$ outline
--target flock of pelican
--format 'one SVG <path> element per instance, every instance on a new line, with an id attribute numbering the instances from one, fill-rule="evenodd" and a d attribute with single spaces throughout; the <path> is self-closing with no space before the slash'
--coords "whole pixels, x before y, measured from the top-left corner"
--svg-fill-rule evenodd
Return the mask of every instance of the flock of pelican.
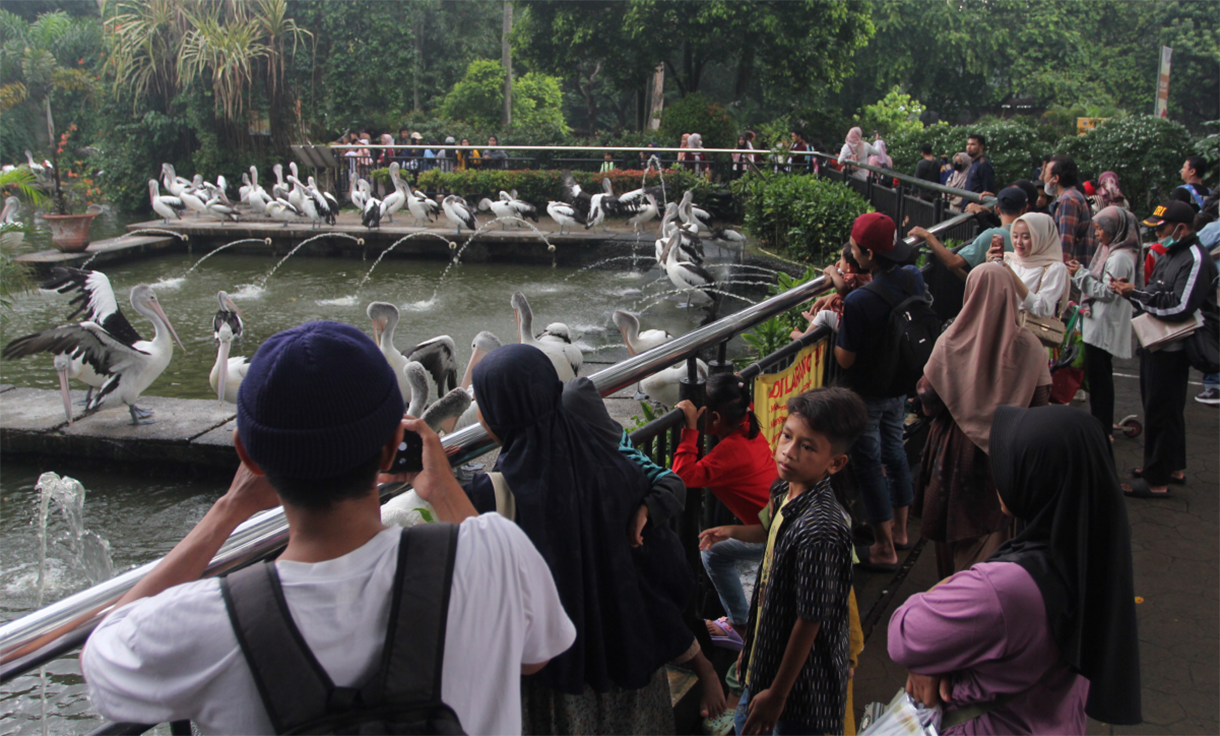
<path id="1" fill-rule="evenodd" d="M 91 412 L 114 400 L 126 404 L 133 425 L 152 423 L 152 412 L 137 405 L 140 396 L 164 371 L 172 359 L 175 342 L 186 351 L 150 286 L 141 283 L 130 290 L 130 306 L 153 324 L 154 339 L 145 341 L 121 311 L 108 277 L 100 271 L 56 266 L 41 288 L 71 296 L 69 319 L 82 315 L 80 321 L 50 328 L 11 341 L 0 353 L 0 358 L 15 359 L 43 352 L 52 354 L 68 423 L 74 421 L 68 391 L 70 378 L 88 385 L 84 411 Z M 459 374 L 458 349 L 448 334 L 426 339 L 403 351 L 395 345 L 395 333 L 401 320 L 398 308 L 387 302 L 371 302 L 367 307 L 373 339 L 397 376 L 404 401 L 404 411 L 421 418 L 439 432 L 452 432 L 477 422 L 478 410 L 471 379 L 475 365 L 502 343 L 497 336 L 484 330 L 473 339 L 465 368 Z M 239 387 L 249 367 L 249 358 L 231 355 L 233 345 L 244 333 L 243 315 L 226 291 L 217 294 L 219 308 L 211 323 L 217 355 L 208 380 L 219 401 L 236 404 Z M 535 334 L 534 315 L 523 293 L 516 291 L 510 298 L 520 343 L 534 345 L 549 358 L 562 382 L 578 376 L 583 365 L 583 354 L 575 342 L 578 338 L 564 322 L 552 322 Z M 637 317 L 620 310 L 613 317 L 631 356 L 655 347 L 673 338 L 662 330 L 641 331 Z M 678 381 L 686 374 L 684 362 L 640 382 L 647 397 L 670 408 L 678 402 Z"/>

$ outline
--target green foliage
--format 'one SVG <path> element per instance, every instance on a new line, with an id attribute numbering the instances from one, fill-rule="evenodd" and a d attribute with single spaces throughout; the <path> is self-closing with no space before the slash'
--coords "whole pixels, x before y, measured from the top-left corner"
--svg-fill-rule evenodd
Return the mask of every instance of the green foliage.
<path id="1" fill-rule="evenodd" d="M 418 186 L 423 190 L 458 194 L 465 197 L 495 197 L 499 191 L 517 191 L 520 198 L 535 204 L 541 215 L 548 201 L 561 199 L 563 171 L 553 170 L 476 170 L 444 172 L 439 169 L 432 169 L 420 175 Z M 571 172 L 577 183 L 587 191 L 601 191 L 603 178 L 609 178 L 614 191 L 620 194 L 644 186 L 659 186 L 662 180 L 655 170 L 649 173 L 645 182 L 644 172 L 637 170 L 617 169 L 609 173 L 585 172 Z M 688 189 L 693 190 L 696 199 L 704 198 L 714 188 L 704 179 L 686 171 L 666 171 L 663 181 L 670 198 L 676 200 Z"/>
<path id="2" fill-rule="evenodd" d="M 1135 211 L 1148 210 L 1165 199 L 1180 182 L 1179 172 L 1184 159 L 1193 152 L 1191 136 L 1182 124 L 1149 115 L 1142 115 L 1106 122 L 1084 136 L 1064 138 L 1056 152 L 1072 156 L 1079 166 L 1083 178 L 1094 178 L 1104 171 L 1115 171 L 1124 192 Z"/>
<path id="3" fill-rule="evenodd" d="M 738 366 L 743 367 L 778 350 L 791 342 L 791 334 L 793 330 L 804 331 L 809 325 L 800 312 L 807 308 L 804 304 L 798 306 L 758 324 L 753 330 L 743 333 L 742 338 L 752 349 L 750 354 L 736 360 Z M 771 295 L 783 293 L 823 275 L 820 267 L 809 267 L 802 276 L 796 277 L 780 272 L 777 277 L 777 283 L 768 288 Z"/>
<path id="4" fill-rule="evenodd" d="M 503 88 L 505 77 L 505 70 L 498 61 L 484 60 L 474 60 L 470 64 L 465 75 L 453 88 L 441 104 L 440 113 L 443 117 L 455 120 L 463 120 L 474 124 L 493 125 L 500 120 L 503 104 Z"/>
<path id="5" fill-rule="evenodd" d="M 531 72 L 514 80 L 512 94 L 512 129 L 533 129 L 548 128 L 568 132 L 562 109 L 563 95 L 558 78 L 535 72 Z"/>
<path id="6" fill-rule="evenodd" d="M 1202 156 L 1208 163 L 1207 169 L 1202 178 L 1204 182 L 1209 188 L 1214 189 L 1220 185 L 1220 132 L 1215 132 L 1195 142 L 1194 147 L 1194 154 Z M 1220 128 L 1220 120 L 1208 121 L 1205 125 L 1214 129 Z"/>
<path id="7" fill-rule="evenodd" d="M 976 133 L 985 136 L 987 141 L 987 155 L 996 173 L 997 186 L 1003 186 L 1022 178 L 1029 178 L 1041 159 L 1041 155 L 1054 149 L 1054 140 L 1045 140 L 1045 130 L 1013 120 L 990 119 L 968 126 L 931 126 L 920 131 L 900 132 L 886 139 L 887 151 L 894 161 L 896 171 L 912 171 L 920 156 L 919 151 L 922 144 L 931 143 L 934 154 L 951 157 L 956 152 L 965 151 L 968 136 Z"/>
<path id="8" fill-rule="evenodd" d="M 873 104 L 865 106 L 858 123 L 867 135 L 878 134 L 888 142 L 890 136 L 899 133 L 915 133 L 923 130 L 924 125 L 919 119 L 926 107 L 910 95 L 903 93 L 896 84 L 885 97 Z"/>
<path id="9" fill-rule="evenodd" d="M 848 238 L 855 218 L 871 209 L 867 201 L 848 186 L 842 183 L 798 174 L 754 174 L 742 177 L 732 184 L 731 189 L 743 205 L 745 228 L 770 248 L 779 250 L 806 263 L 822 261 L 838 253 Z"/>
<path id="10" fill-rule="evenodd" d="M 659 130 L 660 136 L 675 146 L 684 133 L 698 133 L 702 136 L 704 148 L 731 148 L 736 140 L 735 126 L 725 110 L 700 93 L 693 93 L 664 109 Z"/>

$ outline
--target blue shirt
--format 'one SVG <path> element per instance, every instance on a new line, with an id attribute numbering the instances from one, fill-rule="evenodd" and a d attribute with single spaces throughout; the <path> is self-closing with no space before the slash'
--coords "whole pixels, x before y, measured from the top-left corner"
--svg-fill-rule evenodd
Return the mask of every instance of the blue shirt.
<path id="1" fill-rule="evenodd" d="M 966 180 L 964 189 L 976 193 L 989 192 L 996 193 L 994 171 L 990 163 L 985 157 L 981 157 L 978 161 L 974 162 L 969 171 Z"/>

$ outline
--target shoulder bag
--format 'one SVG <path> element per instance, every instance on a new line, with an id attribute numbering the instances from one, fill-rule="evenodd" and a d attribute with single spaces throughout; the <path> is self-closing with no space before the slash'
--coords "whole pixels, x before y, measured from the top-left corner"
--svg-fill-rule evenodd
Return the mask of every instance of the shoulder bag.
<path id="1" fill-rule="evenodd" d="M 1031 314 L 1026 310 L 1021 310 L 1022 320 L 1022 325 L 1038 338 L 1046 347 L 1060 347 L 1063 343 L 1066 332 L 1065 326 L 1060 316 L 1069 299 L 1069 289 L 1065 288 L 1054 315 L 1047 317 L 1038 317 Z M 1045 266 L 1038 282 L 1039 289 L 1050 266 Z"/>

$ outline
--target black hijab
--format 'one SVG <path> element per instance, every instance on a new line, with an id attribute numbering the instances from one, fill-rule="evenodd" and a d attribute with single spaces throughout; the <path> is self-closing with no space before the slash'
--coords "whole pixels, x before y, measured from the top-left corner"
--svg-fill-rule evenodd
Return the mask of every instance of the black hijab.
<path id="1" fill-rule="evenodd" d="M 565 693 L 582 694 L 586 684 L 598 692 L 608 692 L 611 683 L 627 689 L 642 689 L 664 663 L 684 653 L 694 639 L 681 617 L 694 582 L 675 533 L 666 526 L 648 525 L 642 547 L 632 549 L 627 542 L 627 527 L 649 488 L 644 472 L 562 407 L 562 385 L 550 360 L 533 346 L 513 344 L 496 349 L 474 368 L 473 383 L 482 417 L 502 444 L 495 470 L 503 474 L 516 499 L 517 521 L 549 565 L 562 603 L 578 632 L 574 645 L 534 676 L 542 684 Z"/>
<path id="2" fill-rule="evenodd" d="M 1099 721 L 1123 726 L 1142 722 L 1137 626 L 1134 599 L 1130 531 L 1125 502 L 1110 453 L 1110 446 L 1096 420 L 1085 412 L 1066 406 L 1049 406 L 1029 409 L 1000 406 L 993 419 L 991 439 L 991 464 L 999 494 L 1012 515 L 1026 523 L 1025 528 L 988 560 L 1019 563 L 1033 578 L 1044 597 L 1049 623 L 1063 660 L 1090 682 L 1086 713 Z"/>

